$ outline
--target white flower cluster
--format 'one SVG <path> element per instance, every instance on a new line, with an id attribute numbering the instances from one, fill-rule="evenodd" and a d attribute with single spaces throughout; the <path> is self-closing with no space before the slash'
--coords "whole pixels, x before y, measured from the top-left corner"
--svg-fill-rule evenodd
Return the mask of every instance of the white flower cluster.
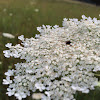
<path id="1" fill-rule="evenodd" d="M 100 71 L 100 21 L 95 18 L 91 19 L 89 16 L 88 18 L 84 15 L 82 15 L 82 18 L 79 22 L 78 19 L 67 19 L 65 18 L 63 22 L 63 27 L 60 27 L 56 25 L 52 27 L 48 25 L 40 27 L 37 27 L 37 29 L 40 33 L 41 34 L 35 36 L 35 38 L 29 38 L 31 39 L 26 38 L 22 35 L 18 37 L 22 42 L 23 43 L 19 44 L 12 46 L 11 42 L 5 45 L 10 49 L 8 50 L 3 51 L 4 54 L 6 58 L 13 57 L 23 59 L 26 61 L 23 63 L 19 63 L 15 64 L 15 69 L 13 70 L 7 70 L 9 71 L 4 74 L 7 76 L 6 79 L 3 79 L 3 84 L 9 84 L 9 88 L 7 88 L 7 92 L 8 96 L 12 96 L 13 95 L 17 97 L 17 99 L 22 100 L 20 99 L 25 98 L 30 95 L 31 90 L 34 94 L 37 90 L 38 91 L 45 94 L 40 98 L 43 100 L 75 100 L 74 96 L 73 95 L 77 92 L 75 91 L 80 91 L 83 93 L 89 93 L 89 90 L 93 90 L 94 88 L 97 84 L 98 80 L 94 75 L 95 72 Z"/>

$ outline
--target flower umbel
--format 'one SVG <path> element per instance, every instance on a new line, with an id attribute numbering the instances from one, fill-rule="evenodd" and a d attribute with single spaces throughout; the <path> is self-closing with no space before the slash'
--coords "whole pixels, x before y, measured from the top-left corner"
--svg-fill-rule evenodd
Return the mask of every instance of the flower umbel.
<path id="1" fill-rule="evenodd" d="M 17 97 L 17 99 L 22 100 L 20 99 L 25 98 L 30 95 L 31 90 L 34 94 L 37 90 L 39 91 L 43 93 L 44 93 L 41 98 L 43 100 L 75 100 L 74 96 L 73 95 L 77 92 L 75 91 L 80 91 L 83 93 L 89 93 L 89 90 L 93 90 L 96 85 L 97 85 L 98 81 L 98 79 L 94 76 L 94 72 L 100 71 L 100 21 L 95 18 L 85 17 L 87 16 L 82 15 L 82 18 L 79 22 L 78 19 L 67 19 L 65 18 L 63 22 L 63 27 L 60 27 L 56 25 L 52 27 L 48 25 L 36 28 L 40 33 L 40 35 L 36 35 L 35 38 L 25 39 L 23 35 L 19 37 L 18 38 L 22 41 L 21 45 L 19 44 L 12 46 L 12 44 L 8 44 L 5 46 L 9 48 L 9 50 L 7 50 L 3 51 L 6 58 L 13 57 L 27 60 L 23 63 L 19 63 L 15 64 L 15 70 L 7 70 L 9 71 L 4 74 L 8 77 L 4 80 L 3 84 L 9 84 L 8 92 L 6 93 L 10 96 L 13 95 Z M 9 80 L 11 76 L 14 76 L 13 80 Z"/>

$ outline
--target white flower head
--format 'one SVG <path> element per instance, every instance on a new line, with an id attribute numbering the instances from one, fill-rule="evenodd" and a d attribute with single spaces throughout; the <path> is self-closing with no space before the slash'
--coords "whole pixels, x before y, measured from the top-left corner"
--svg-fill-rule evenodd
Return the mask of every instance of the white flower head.
<path id="1" fill-rule="evenodd" d="M 38 34 L 36 34 L 35 37 L 38 38 L 41 36 Z"/>
<path id="2" fill-rule="evenodd" d="M 13 76 L 14 70 L 8 70 L 8 72 L 5 72 L 5 75 L 8 76 Z"/>
<path id="3" fill-rule="evenodd" d="M 93 71 L 95 72 L 100 71 L 100 65 L 99 67 L 98 65 L 94 67 Z"/>
<path id="4" fill-rule="evenodd" d="M 35 8 L 37 9 L 34 9 L 35 12 L 39 12 L 39 9 Z"/>
<path id="5" fill-rule="evenodd" d="M 10 96 L 14 95 L 16 90 L 15 89 L 7 88 L 7 90 L 6 95 L 7 93 L 9 97 Z"/>
<path id="6" fill-rule="evenodd" d="M 4 37 L 12 39 L 16 37 L 15 36 L 9 33 L 2 33 L 2 34 Z"/>
<path id="7" fill-rule="evenodd" d="M 22 41 L 24 41 L 24 35 L 20 35 L 22 36 L 18 36 L 18 39 Z"/>
<path id="8" fill-rule="evenodd" d="M 12 79 L 11 81 L 9 76 L 7 76 L 6 79 L 3 79 L 3 84 L 11 84 L 12 83 Z"/>
<path id="9" fill-rule="evenodd" d="M 38 83 L 35 84 L 36 89 L 39 89 L 41 91 L 45 89 L 45 86 L 42 85 L 44 84 Z"/>
<path id="10" fill-rule="evenodd" d="M 22 98 L 26 98 L 26 94 L 22 92 L 18 92 L 20 93 L 15 93 L 15 95 L 18 100 L 22 100 Z"/>
<path id="11" fill-rule="evenodd" d="M 86 20 L 88 18 L 84 15 L 82 15 L 83 20 Z"/>
<path id="12" fill-rule="evenodd" d="M 13 43 L 7 43 L 5 46 L 9 48 L 11 48 L 12 44 Z"/>
<path id="13" fill-rule="evenodd" d="M 59 27 L 58 25 L 53 26 L 53 27 L 49 25 L 42 25 L 42 27 L 37 27 L 37 29 L 40 33 L 39 35 L 35 35 L 35 38 L 24 38 L 24 35 L 19 36 L 18 39 L 22 40 L 22 45 L 18 44 L 19 45 L 12 46 L 12 44 L 8 44 L 5 46 L 9 48 L 9 50 L 7 50 L 3 51 L 5 57 L 10 58 L 8 57 L 13 57 L 26 60 L 25 61 L 25 62 L 15 64 L 15 69 L 13 70 L 7 70 L 9 71 L 5 73 L 7 79 L 3 79 L 3 84 L 9 84 L 9 88 L 7 93 L 9 96 L 13 95 L 17 97 L 17 99 L 22 100 L 20 99 L 25 98 L 30 95 L 30 91 L 34 92 L 34 94 L 37 90 L 41 93 L 43 93 L 42 100 L 49 100 L 53 99 L 62 100 L 74 100 L 74 94 L 78 91 L 82 92 L 83 93 L 89 93 L 89 91 L 94 89 L 98 82 L 98 78 L 96 78 L 94 72 L 100 71 L 100 45 L 99 47 L 100 39 L 100 21 L 95 18 L 87 17 L 84 15 L 82 15 L 82 18 L 79 22 L 79 20 L 75 18 L 71 19 L 66 19 L 66 17 L 63 21 L 63 27 Z"/>

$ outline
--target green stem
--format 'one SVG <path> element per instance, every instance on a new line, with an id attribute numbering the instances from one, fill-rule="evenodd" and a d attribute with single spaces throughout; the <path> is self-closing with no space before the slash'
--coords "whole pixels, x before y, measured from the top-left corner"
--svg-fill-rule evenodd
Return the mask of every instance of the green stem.
<path id="1" fill-rule="evenodd" d="M 100 76 L 100 74 L 93 74 L 96 76 Z"/>

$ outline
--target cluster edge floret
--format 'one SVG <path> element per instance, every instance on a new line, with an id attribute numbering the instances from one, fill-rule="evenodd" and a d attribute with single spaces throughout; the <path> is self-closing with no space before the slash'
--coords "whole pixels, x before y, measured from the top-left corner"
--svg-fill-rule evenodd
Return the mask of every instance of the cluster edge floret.
<path id="1" fill-rule="evenodd" d="M 79 21 L 77 18 L 69 19 L 64 18 L 63 23 L 63 27 L 59 27 L 58 25 L 53 26 L 53 27 L 49 25 L 44 25 L 41 27 L 37 27 L 37 29 L 40 33 L 41 34 L 36 34 L 35 38 L 24 38 L 24 34 L 20 36 L 17 38 L 23 42 L 14 46 L 13 47 L 12 43 L 7 43 L 5 46 L 9 48 L 9 50 L 4 50 L 3 52 L 5 57 L 9 58 L 10 57 L 18 58 L 26 60 L 24 61 L 26 62 L 15 64 L 15 69 L 9 70 L 5 74 L 7 79 L 3 79 L 3 84 L 8 85 L 7 92 L 8 96 L 10 96 L 14 95 L 18 100 L 22 100 L 22 98 L 27 98 L 25 97 L 30 96 L 30 92 L 31 90 L 34 94 L 37 90 L 41 93 L 43 93 L 41 100 L 75 100 L 74 95 L 76 91 L 80 91 L 83 93 L 89 93 L 89 91 L 94 89 L 98 82 L 98 80 L 94 75 L 95 72 L 100 71 L 100 20 L 97 20 L 97 18 L 86 17 L 85 15 L 82 15 L 82 19 Z M 13 76 L 13 79 L 9 78 Z"/>

